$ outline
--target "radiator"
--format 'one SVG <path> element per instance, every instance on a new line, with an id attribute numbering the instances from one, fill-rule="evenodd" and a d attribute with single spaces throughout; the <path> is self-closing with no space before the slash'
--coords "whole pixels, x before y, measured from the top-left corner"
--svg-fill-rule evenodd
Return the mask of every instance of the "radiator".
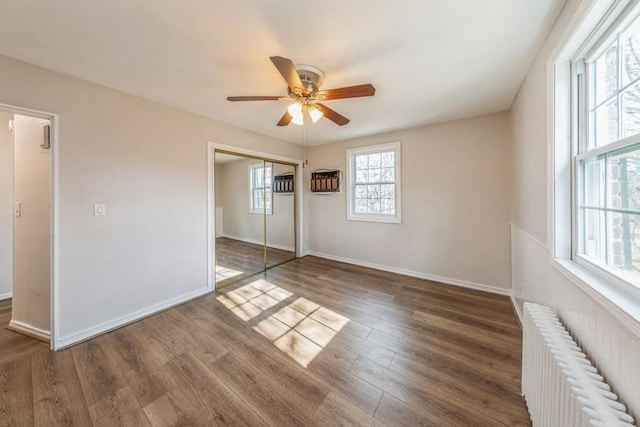
<path id="1" fill-rule="evenodd" d="M 618 398 L 570 335 L 550 308 L 536 304 L 524 303 L 522 391 L 534 426 L 564 427 L 583 426 L 635 426 L 634 421 Z"/>

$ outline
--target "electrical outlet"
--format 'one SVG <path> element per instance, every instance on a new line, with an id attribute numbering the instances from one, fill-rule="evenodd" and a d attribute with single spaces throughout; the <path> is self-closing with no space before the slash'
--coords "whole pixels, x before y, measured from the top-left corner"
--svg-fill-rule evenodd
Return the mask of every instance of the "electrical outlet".
<path id="1" fill-rule="evenodd" d="M 21 202 L 17 201 L 15 203 L 14 209 L 14 213 L 15 217 L 20 217 L 22 213 L 22 211 Z"/>
<path id="2" fill-rule="evenodd" d="M 104 204 L 94 204 L 94 216 L 105 216 L 106 214 L 106 205 Z"/>

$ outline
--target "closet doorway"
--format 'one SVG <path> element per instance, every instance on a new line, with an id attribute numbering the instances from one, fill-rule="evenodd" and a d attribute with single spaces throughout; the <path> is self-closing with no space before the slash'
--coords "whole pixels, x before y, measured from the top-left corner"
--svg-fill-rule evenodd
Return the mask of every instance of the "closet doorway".
<path id="1" fill-rule="evenodd" d="M 256 154 L 243 153 L 216 148 L 213 153 L 213 182 L 214 246 L 215 288 L 218 289 L 296 258 L 298 253 L 297 248 L 297 171 L 298 165 L 292 162 L 270 158 Z"/>
<path id="2" fill-rule="evenodd" d="M 51 149 L 53 116 L 0 105 L 0 364 L 49 347 L 51 333 L 52 221 L 52 187 L 53 166 Z"/>

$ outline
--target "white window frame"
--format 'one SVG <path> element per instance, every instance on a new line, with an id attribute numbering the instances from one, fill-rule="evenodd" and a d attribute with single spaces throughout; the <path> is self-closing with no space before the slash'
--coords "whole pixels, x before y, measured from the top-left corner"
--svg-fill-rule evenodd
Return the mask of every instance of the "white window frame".
<path id="1" fill-rule="evenodd" d="M 590 143 L 595 137 L 591 108 L 595 103 L 592 96 L 595 91 L 593 70 L 595 66 L 594 62 L 615 39 L 631 22 L 638 10 L 637 2 L 620 2 L 603 20 L 601 24 L 572 60 L 572 89 L 574 93 L 572 100 L 572 116 L 574 132 L 572 136 L 572 181 L 572 259 L 580 266 L 626 292 L 640 295 L 640 284 L 635 284 L 626 279 L 622 273 L 587 256 L 582 246 L 581 233 L 584 224 L 581 208 L 584 204 L 582 199 L 585 190 L 582 186 L 582 178 L 584 174 L 583 164 L 585 160 L 601 157 L 640 143 L 640 133 L 597 148 L 589 148 Z M 616 212 L 620 209 L 607 207 L 605 199 L 605 206 L 600 209 L 606 212 Z M 622 106 L 618 105 L 619 130 L 624 117 L 620 114 Z M 617 89 L 616 98 L 623 89 Z M 605 163 L 605 175 L 608 168 Z M 606 224 L 604 233 L 608 233 Z M 618 56 L 618 66 L 621 60 Z"/>
<path id="2" fill-rule="evenodd" d="M 273 215 L 273 194 L 272 190 L 273 168 L 273 164 L 270 162 L 261 162 L 257 163 L 249 164 L 249 204 L 250 208 L 249 212 L 253 214 L 261 214 Z M 265 178 L 265 187 L 255 187 L 254 176 L 255 176 L 254 171 L 261 168 L 271 169 L 271 178 L 268 182 Z M 260 208 L 256 208 L 256 201 L 254 195 L 256 190 L 262 190 L 266 202 L 266 192 L 270 192 L 270 202 L 269 206 L 265 206 L 265 209 Z"/>
<path id="3" fill-rule="evenodd" d="M 402 223 L 401 208 L 401 145 L 400 141 L 350 149 L 346 150 L 347 178 L 347 220 L 354 221 L 361 221 L 398 224 Z M 356 181 L 355 177 L 356 169 L 354 164 L 356 155 L 361 154 L 371 154 L 389 151 L 394 151 L 394 171 L 395 179 L 393 183 L 395 186 L 395 215 L 379 214 L 371 214 L 355 213 L 355 207 Z"/>
<path id="4" fill-rule="evenodd" d="M 548 166 L 549 171 L 547 184 L 550 201 L 548 208 L 548 240 L 550 245 L 551 263 L 550 280 L 555 281 L 555 273 L 559 274 L 596 301 L 608 312 L 631 331 L 640 336 L 640 293 L 637 288 L 625 283 L 613 275 L 593 265 L 579 261 L 575 255 L 577 183 L 575 179 L 577 171 L 575 157 L 578 152 L 576 135 L 583 131 L 577 125 L 576 115 L 586 111 L 576 111 L 575 100 L 577 93 L 571 65 L 587 47 L 589 39 L 602 37 L 620 12 L 631 3 L 639 0 L 583 0 L 569 25 L 561 35 L 547 62 Z"/>

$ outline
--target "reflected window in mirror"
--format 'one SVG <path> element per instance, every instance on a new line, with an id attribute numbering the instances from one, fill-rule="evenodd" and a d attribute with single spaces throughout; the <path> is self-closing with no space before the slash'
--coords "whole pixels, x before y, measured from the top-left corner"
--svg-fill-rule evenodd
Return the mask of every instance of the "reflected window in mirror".
<path id="1" fill-rule="evenodd" d="M 249 170 L 250 180 L 250 194 L 251 198 L 250 209 L 250 213 L 265 214 L 272 215 L 272 164 L 267 162 L 261 162 L 250 165 Z"/>

